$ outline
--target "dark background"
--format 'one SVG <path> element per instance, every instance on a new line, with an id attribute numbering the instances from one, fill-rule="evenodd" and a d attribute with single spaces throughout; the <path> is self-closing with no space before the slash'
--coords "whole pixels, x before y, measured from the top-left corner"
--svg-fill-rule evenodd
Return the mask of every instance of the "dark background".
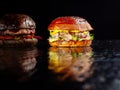
<path id="1" fill-rule="evenodd" d="M 120 39 L 120 27 L 119 29 L 120 23 L 120 0 L 53 0 L 55 1 L 49 0 L 18 0 L 14 1 L 10 0 L 9 1 L 5 0 L 0 2 L 0 16 L 1 16 L 8 13 L 22 13 L 27 14 L 32 17 L 35 21 L 37 25 L 37 34 L 41 36 L 45 39 L 47 39 L 49 34 L 48 33 L 47 28 L 51 21 L 57 17 L 62 16 L 79 16 L 84 18 L 87 19 L 94 29 L 91 33 L 94 33 L 95 37 L 95 39 Z"/>

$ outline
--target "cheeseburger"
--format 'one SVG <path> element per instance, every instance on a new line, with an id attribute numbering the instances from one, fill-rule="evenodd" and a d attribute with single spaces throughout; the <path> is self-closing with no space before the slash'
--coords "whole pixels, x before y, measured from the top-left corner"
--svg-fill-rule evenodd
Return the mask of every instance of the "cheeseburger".
<path id="1" fill-rule="evenodd" d="M 0 46 L 5 46 L 6 48 L 6 46 L 10 47 L 21 46 L 32 46 L 36 45 L 39 39 L 41 39 L 41 37 L 40 36 L 36 36 L 35 34 L 36 24 L 34 20 L 30 17 L 28 15 L 22 14 L 7 14 L 3 16 L 0 21 Z"/>
<path id="2" fill-rule="evenodd" d="M 92 36 L 89 31 L 93 30 L 93 29 L 89 23 L 88 22 L 88 21 L 83 18 L 76 16 L 62 16 L 64 17 L 59 17 L 53 20 L 48 27 L 48 28 L 50 35 L 49 39 L 48 39 L 50 46 L 63 47 L 71 47 L 86 46 L 90 46 L 92 42 L 93 38 L 93 34 Z"/>

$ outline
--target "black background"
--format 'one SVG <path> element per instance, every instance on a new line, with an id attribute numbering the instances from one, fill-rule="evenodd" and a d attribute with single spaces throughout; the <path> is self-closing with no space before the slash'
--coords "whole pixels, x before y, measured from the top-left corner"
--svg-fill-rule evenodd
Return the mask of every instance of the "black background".
<path id="1" fill-rule="evenodd" d="M 62 16 L 79 16 L 84 18 L 87 19 L 94 29 L 92 32 L 95 36 L 95 39 L 120 39 L 120 32 L 119 28 L 120 24 L 120 0 L 53 0 L 55 1 L 49 0 L 18 0 L 14 1 L 10 0 L 9 1 L 5 0 L 0 2 L 0 16 L 1 16 L 8 13 L 22 13 L 27 14 L 32 17 L 35 21 L 37 25 L 37 29 L 36 30 L 37 34 L 41 36 L 45 39 L 47 39 L 49 34 L 48 33 L 47 28 L 51 21 L 57 17 Z"/>
<path id="2" fill-rule="evenodd" d="M 48 37 L 48 32 L 47 28 L 51 21 L 57 17 L 62 16 L 68 15 L 79 16 L 84 18 L 87 19 L 94 29 L 92 32 L 95 36 L 95 39 L 120 39 L 120 32 L 119 28 L 120 24 L 120 0 L 70 0 L 54 0 L 56 1 L 48 0 L 18 0 L 14 1 L 10 0 L 9 1 L 5 0 L 1 0 L 0 3 L 0 17 L 5 14 L 10 13 L 22 13 L 27 14 L 32 17 L 35 21 L 37 26 L 36 33 L 36 34 L 41 36 L 46 40 Z M 119 63 L 115 62 L 119 60 L 119 42 L 111 42 L 107 41 L 108 44 L 101 42 L 97 43 L 96 41 L 96 47 L 92 49 L 95 50 L 94 54 L 96 62 L 94 65 L 95 70 L 94 75 L 90 79 L 90 83 L 93 82 L 92 84 L 93 88 L 95 83 L 95 88 L 98 88 L 98 90 L 101 90 L 106 89 L 105 86 L 109 89 L 115 86 L 110 83 L 112 82 L 116 84 L 113 79 L 115 79 L 115 82 L 119 77 Z M 34 74 L 33 79 L 32 77 L 31 82 L 28 82 L 28 85 L 24 85 L 23 83 L 23 87 L 30 87 L 28 88 L 34 87 L 34 90 L 38 88 L 45 88 L 45 89 L 50 87 L 53 90 L 54 90 L 60 87 L 61 90 L 65 89 L 66 90 L 67 87 L 72 87 L 75 89 L 79 90 L 82 86 L 82 84 L 78 83 L 70 83 L 66 82 L 66 83 L 58 87 L 57 83 L 51 81 L 54 81 L 52 77 L 54 77 L 52 73 L 52 76 L 51 73 L 47 71 L 48 69 L 48 54 L 46 53 L 48 49 L 46 48 L 42 48 L 42 57 L 38 57 L 37 70 L 38 68 L 37 74 Z M 0 81 L 2 87 L 7 88 L 8 88 L 8 84 L 10 89 L 13 85 L 14 87 L 17 85 L 11 77 L 11 72 L 10 74 L 4 73 L 4 70 L 0 75 Z M 89 82 L 86 82 L 88 86 L 89 88 Z M 104 47 L 99 47 L 98 49 L 98 45 L 102 46 Z M 99 86 L 103 88 L 102 89 L 100 88 L 99 87 Z M 105 66 L 107 67 L 103 67 L 103 65 Z M 68 88 L 69 90 L 72 88 Z M 48 82 L 45 81 L 49 80 L 48 81 Z M 114 50 L 116 51 L 111 51 Z M 111 60 L 110 62 L 108 61 Z M 106 63 L 104 62 L 107 61 Z M 96 82 L 97 79 L 97 84 Z"/>

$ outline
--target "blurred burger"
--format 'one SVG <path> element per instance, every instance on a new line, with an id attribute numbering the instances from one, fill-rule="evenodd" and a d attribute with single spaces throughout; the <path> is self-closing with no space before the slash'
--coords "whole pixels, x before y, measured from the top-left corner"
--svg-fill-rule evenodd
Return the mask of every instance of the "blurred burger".
<path id="1" fill-rule="evenodd" d="M 6 46 L 10 47 L 21 46 L 33 46 L 37 44 L 38 40 L 42 39 L 40 38 L 42 37 L 38 36 L 35 35 L 36 31 L 36 24 L 34 20 L 30 17 L 28 15 L 22 14 L 7 14 L 3 16 L 0 21 L 0 46 L 5 46 L 6 48 Z"/>
<path id="2" fill-rule="evenodd" d="M 90 46 L 92 42 L 93 38 L 93 37 L 92 33 L 91 35 L 89 31 L 93 30 L 93 29 L 89 23 L 88 22 L 88 21 L 83 18 L 76 16 L 62 16 L 64 17 L 59 17 L 53 20 L 48 27 L 48 28 L 50 35 L 49 39 L 48 39 L 50 46 L 63 47 L 71 47 L 86 46 Z"/>

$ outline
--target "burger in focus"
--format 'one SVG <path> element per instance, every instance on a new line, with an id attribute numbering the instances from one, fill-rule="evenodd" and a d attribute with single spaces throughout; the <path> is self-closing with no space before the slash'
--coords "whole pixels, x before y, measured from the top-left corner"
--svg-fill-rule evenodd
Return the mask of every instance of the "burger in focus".
<path id="1" fill-rule="evenodd" d="M 0 46 L 11 47 L 31 46 L 35 46 L 41 38 L 40 36 L 36 36 L 35 33 L 36 35 L 36 24 L 34 20 L 29 16 L 24 14 L 6 14 L 5 16 L 4 14 L 0 21 Z"/>
<path id="2" fill-rule="evenodd" d="M 94 38 L 93 34 L 89 34 L 91 33 L 89 31 L 93 30 L 93 29 L 86 19 L 82 18 L 83 17 L 73 16 L 61 16 L 63 17 L 59 17 L 53 20 L 48 27 L 49 32 L 50 36 L 48 39 L 50 46 L 61 47 L 73 47 L 86 46 L 90 46 L 92 43 L 93 38 Z"/>

